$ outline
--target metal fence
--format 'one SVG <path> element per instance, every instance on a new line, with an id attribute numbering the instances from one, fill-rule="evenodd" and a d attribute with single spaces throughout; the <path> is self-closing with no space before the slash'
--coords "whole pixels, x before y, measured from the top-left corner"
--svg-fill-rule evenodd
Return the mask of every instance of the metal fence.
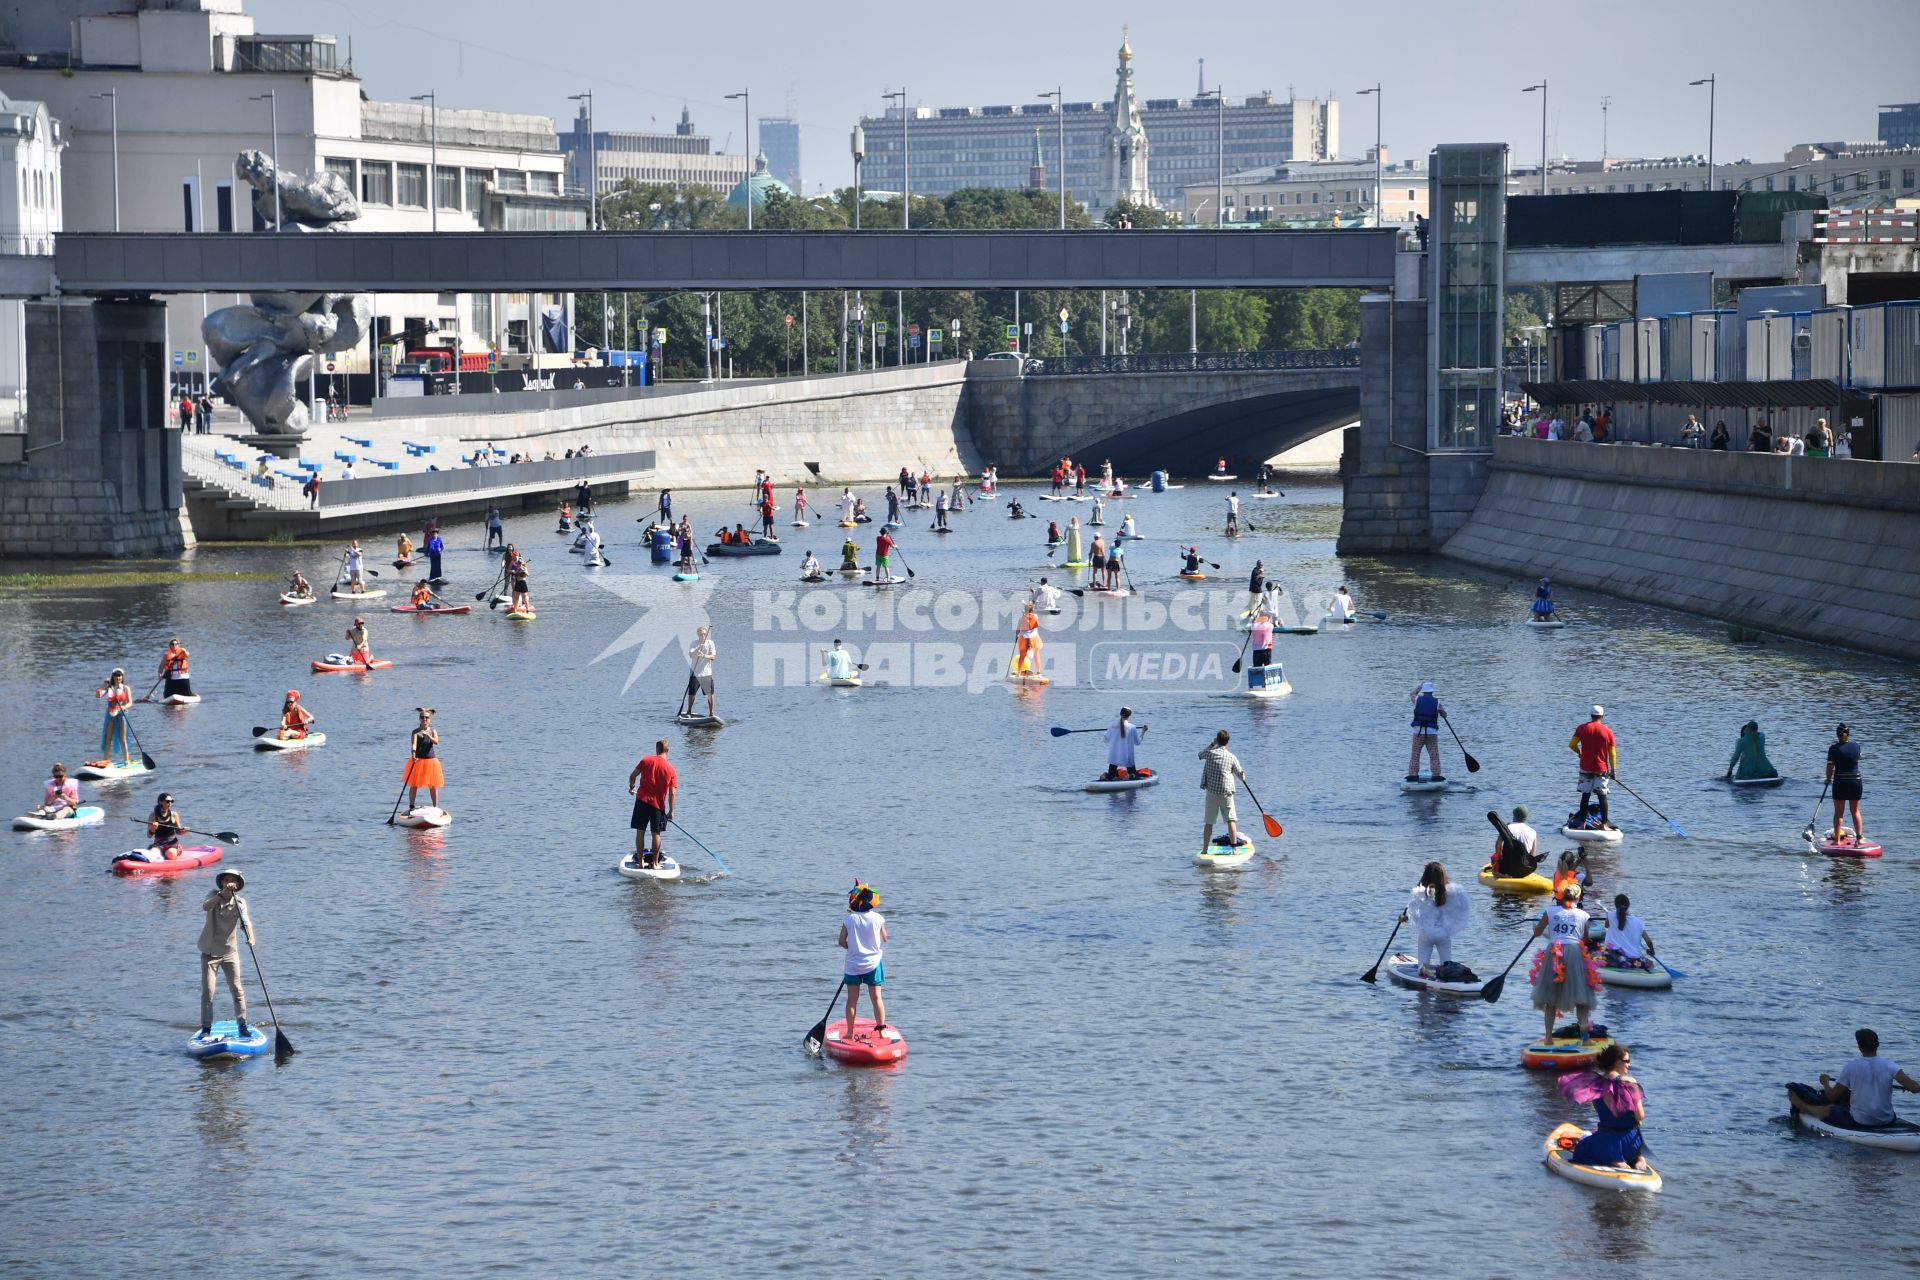
<path id="1" fill-rule="evenodd" d="M 465 495 L 484 498 L 490 491 L 549 485 L 559 489 L 583 479 L 590 481 L 650 471 L 655 467 L 655 451 L 648 450 L 568 459 L 386 475 L 343 481 L 328 481 L 322 484 L 318 501 L 322 508 L 407 498 L 440 499 Z"/>
<path id="2" fill-rule="evenodd" d="M 1252 371 L 1271 370 L 1303 370 L 1360 367 L 1360 352 L 1357 347 L 1324 350 L 1277 350 L 1223 353 L 1159 353 L 1097 356 L 1033 357 L 1024 361 L 1024 372 L 1029 376 Z"/>

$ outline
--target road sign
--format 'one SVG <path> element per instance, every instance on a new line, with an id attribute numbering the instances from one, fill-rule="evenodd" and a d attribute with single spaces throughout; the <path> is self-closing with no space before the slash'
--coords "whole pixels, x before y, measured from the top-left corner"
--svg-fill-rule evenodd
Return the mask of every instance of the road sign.
<path id="1" fill-rule="evenodd" d="M 921 345 L 921 337 L 917 334 L 910 334 L 909 339 L 910 347 L 917 350 Z"/>
<path id="2" fill-rule="evenodd" d="M 933 344 L 938 345 L 943 341 L 944 335 L 943 329 L 935 327 L 928 330 L 928 335 L 929 339 Z"/>
<path id="3" fill-rule="evenodd" d="M 1019 336 L 1019 329 L 1017 325 L 1010 324 L 1005 327 L 1005 335 L 1008 340 L 1016 340 Z"/>
<path id="4" fill-rule="evenodd" d="M 190 367 L 198 366 L 200 362 L 201 353 L 199 349 L 188 349 L 186 352 L 186 364 Z"/>
<path id="5" fill-rule="evenodd" d="M 885 334 L 889 332 L 890 327 L 888 322 L 883 320 L 875 322 L 875 331 L 880 334 Z"/>
<path id="6" fill-rule="evenodd" d="M 915 322 L 908 325 L 907 331 L 910 336 L 916 336 L 920 334 L 921 330 L 919 323 Z"/>
<path id="7" fill-rule="evenodd" d="M 1067 320 L 1063 318 L 1059 324 L 1059 330 L 1062 334 L 1066 334 L 1069 330 L 1069 324 Z"/>
<path id="8" fill-rule="evenodd" d="M 653 341 L 658 344 L 665 345 L 667 341 L 667 330 L 663 327 L 656 327 L 653 331 Z"/>
<path id="9" fill-rule="evenodd" d="M 1029 321 L 1030 322 L 1025 322 L 1023 326 L 1026 336 L 1031 337 L 1033 330 L 1033 323 Z"/>
<path id="10" fill-rule="evenodd" d="M 185 353 L 181 350 L 174 350 L 172 353 L 172 363 L 174 367 L 183 367 L 185 363 Z"/>
<path id="11" fill-rule="evenodd" d="M 784 322 L 786 326 L 790 328 L 793 325 L 794 317 L 789 313 L 784 316 Z"/>
<path id="12" fill-rule="evenodd" d="M 1063 326 L 1069 321 L 1069 313 L 1067 308 L 1063 306 L 1058 313 L 1058 317 Z"/>
<path id="13" fill-rule="evenodd" d="M 336 366 L 335 362 L 330 360 L 326 362 L 325 371 L 331 374 L 336 373 Z"/>

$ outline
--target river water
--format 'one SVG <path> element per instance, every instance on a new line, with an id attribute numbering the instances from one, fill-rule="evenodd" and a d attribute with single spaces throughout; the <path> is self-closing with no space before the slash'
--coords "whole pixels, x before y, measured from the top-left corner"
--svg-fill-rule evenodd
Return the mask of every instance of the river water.
<path id="1" fill-rule="evenodd" d="M 306 661 L 340 647 L 349 605 L 280 609 L 258 572 L 328 573 L 325 551 L 258 547 L 200 551 L 181 586 L 56 590 L 0 605 L 6 793 L 24 810 L 51 762 L 94 755 L 99 707 L 87 694 L 113 664 L 141 679 L 174 633 L 192 647 L 199 707 L 135 709 L 157 776 L 99 788 L 108 824 L 63 836 L 11 834 L 0 1059 L 13 1085 L 3 1129 L 0 1270 L 31 1276 L 266 1270 L 293 1276 L 473 1274 L 487 1269 L 594 1274 L 976 1274 L 1511 1275 L 1620 1262 L 1657 1274 L 1831 1273 L 1914 1274 L 1920 1161 L 1794 1132 L 1780 1085 L 1843 1065 L 1855 1026 L 1876 1025 L 1891 1059 L 1920 1065 L 1908 931 L 1920 907 L 1915 669 L 1800 643 L 1731 644 L 1724 624 L 1563 589 L 1566 631 L 1535 635 L 1519 625 L 1531 587 L 1432 561 L 1337 561 L 1338 484 L 1321 477 L 1249 506 L 1258 531 L 1225 542 L 1208 485 L 1136 500 L 1135 605 L 1174 606 L 1167 615 L 1061 616 L 1046 653 L 1075 667 L 1046 691 L 999 684 L 1008 626 L 976 617 L 1047 569 L 1043 521 L 1087 508 L 1034 501 L 1039 523 L 978 506 L 943 540 L 910 518 L 903 545 L 919 596 L 833 584 L 789 597 L 804 545 L 832 556 L 839 530 L 790 531 L 786 556 L 711 566 L 698 585 L 676 587 L 632 545 L 646 501 L 606 510 L 612 567 L 584 572 L 543 518 L 508 529 L 533 554 L 537 621 L 366 615 L 391 670 L 369 677 L 308 675 Z M 1569 731 L 1599 699 L 1621 740 L 1621 777 L 1690 833 L 1684 841 L 1622 791 L 1614 811 L 1629 837 L 1596 859 L 1604 895 L 1625 888 L 1682 980 L 1672 992 L 1607 992 L 1598 1015 L 1633 1047 L 1662 1195 L 1627 1199 L 1553 1179 L 1539 1164 L 1544 1133 L 1583 1114 L 1517 1060 L 1539 1028 L 1519 966 L 1496 1006 L 1361 984 L 1425 859 L 1440 858 L 1474 901 L 1456 956 L 1489 977 L 1520 948 L 1530 908 L 1472 883 L 1492 839 L 1485 810 L 1529 803 L 1544 828 L 1573 801 Z M 161 785 L 198 825 L 235 829 L 267 979 L 297 1057 L 218 1066 L 182 1054 L 197 1011 L 194 945 L 211 869 L 150 883 L 105 874 Z M 842 894 L 857 876 L 875 884 L 890 924 L 888 1010 L 913 1047 L 899 1070 L 855 1071 L 807 1059 L 799 1044 L 835 989 Z M 1220 694 L 1205 669 L 1254 558 L 1316 604 L 1342 580 L 1387 623 L 1277 642 L 1295 694 L 1266 704 Z M 681 819 L 735 874 L 636 885 L 611 869 L 628 842 L 626 772 L 662 736 L 682 774 Z M 1223 726 L 1284 834 L 1239 875 L 1196 870 L 1198 750 Z M 1863 866 L 1809 855 L 1800 840 L 1836 719 L 1865 744 L 1868 826 L 1889 854 Z M 437 706 L 453 826 L 433 835 L 387 827 L 414 705 Z M 1402 795 L 1409 690 L 1431 677 L 1484 771 L 1470 777 L 1445 743 L 1454 792 Z M 1097 735 L 1051 738 L 1048 726 L 1095 727 L 1130 702 L 1167 785 L 1114 797 L 1079 790 L 1104 762 Z M 704 609 L 719 643 L 719 732 L 673 727 L 685 631 Z M 255 756 L 247 736 L 297 686 L 331 741 L 308 754 Z M 1763 724 L 1785 788 L 1738 795 L 1714 781 L 1746 719 Z M 853 692 L 798 683 L 837 634 L 891 673 Z M 450 530 L 449 594 L 470 600 L 491 570 L 472 525 Z M 1217 599 L 1177 596 L 1172 543 L 1185 538 L 1220 564 Z M 742 495 L 681 494 L 700 527 L 749 518 Z M 1105 641 L 1139 644 L 1156 665 L 1102 665 Z M 675 832 L 669 845 L 694 869 L 712 862 Z"/>

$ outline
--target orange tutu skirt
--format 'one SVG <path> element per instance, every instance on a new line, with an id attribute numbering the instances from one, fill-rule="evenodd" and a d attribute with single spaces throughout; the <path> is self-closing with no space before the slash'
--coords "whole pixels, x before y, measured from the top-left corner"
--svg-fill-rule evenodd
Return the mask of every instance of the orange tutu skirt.
<path id="1" fill-rule="evenodd" d="M 404 770 L 403 779 L 404 784 L 411 787 L 424 787 L 437 788 L 445 785 L 444 775 L 440 761 L 436 758 L 410 758 Z"/>

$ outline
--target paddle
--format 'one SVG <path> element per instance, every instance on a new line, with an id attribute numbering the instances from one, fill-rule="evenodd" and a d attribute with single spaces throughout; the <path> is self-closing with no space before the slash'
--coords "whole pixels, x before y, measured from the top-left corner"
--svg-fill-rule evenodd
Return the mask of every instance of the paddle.
<path id="1" fill-rule="evenodd" d="M 1649 957 L 1659 964 L 1673 979 L 1685 979 L 1688 975 L 1668 965 L 1649 949 Z"/>
<path id="2" fill-rule="evenodd" d="M 1404 921 L 1404 915 L 1397 918 L 1395 926 L 1374 965 L 1360 977 L 1362 981 L 1369 984 L 1375 984 L 1377 980 L 1377 971 L 1390 949 L 1399 929 Z"/>
<path id="3" fill-rule="evenodd" d="M 1106 728 L 1080 729 L 1069 729 L 1053 725 L 1049 730 L 1051 736 L 1056 737 L 1067 736 L 1071 734 L 1080 733 L 1106 732 Z"/>
<path id="4" fill-rule="evenodd" d="M 297 1051 L 280 1027 L 279 1021 L 251 939 L 247 939 L 247 943 L 262 990 L 275 1024 L 275 1049 L 276 1059 L 283 1059 Z"/>
<path id="5" fill-rule="evenodd" d="M 1487 983 L 1481 992 L 1483 999 L 1489 1003 L 1497 1002 L 1508 974 L 1525 954 L 1529 947 L 1533 944 L 1534 938 L 1530 936 L 1520 950 L 1502 973 Z"/>
<path id="6" fill-rule="evenodd" d="M 1479 772 L 1481 768 L 1479 761 L 1469 752 L 1465 748 L 1450 720 L 1443 710 L 1440 717 L 1447 725 L 1451 734 L 1455 737 L 1456 743 L 1462 751 L 1469 774 Z"/>
<path id="7" fill-rule="evenodd" d="M 731 872 L 722 859 L 689 832 L 674 819 L 669 817 L 668 822 L 686 836 L 711 857 L 722 873 L 730 876 Z"/>
<path id="8" fill-rule="evenodd" d="M 1246 638 L 1243 642 L 1242 649 L 1231 669 L 1234 674 L 1241 673 L 1245 656 L 1251 639 L 1252 630 L 1250 626 Z"/>
<path id="9" fill-rule="evenodd" d="M 1612 779 L 1658 816 L 1679 836 L 1683 838 L 1687 838 L 1687 833 L 1675 823 L 1617 778 L 1617 773 Z"/>
<path id="10" fill-rule="evenodd" d="M 211 832 L 181 827 L 176 829 L 181 833 L 202 835 L 227 844 L 236 844 L 240 842 L 241 838 L 237 833 L 230 831 Z M 124 820 L 144 825 L 150 819 L 129 817 Z"/>
<path id="11" fill-rule="evenodd" d="M 823 1046 L 827 1022 L 839 1000 L 841 991 L 845 989 L 846 981 L 844 976 L 829 1004 L 826 1014 L 809 1031 L 802 1042 L 808 1056 L 819 1057 Z"/>
<path id="12" fill-rule="evenodd" d="M 1802 834 L 1804 840 L 1811 845 L 1815 842 L 1815 824 L 1819 819 L 1820 811 L 1828 791 L 1830 780 L 1823 780 L 1823 785 L 1812 815 Z"/>
<path id="13" fill-rule="evenodd" d="M 894 553 L 900 556 L 902 567 L 907 568 L 909 578 L 918 577 L 907 563 L 897 543 L 896 543 L 893 549 Z"/>
<path id="14" fill-rule="evenodd" d="M 504 574 L 505 567 L 504 563 L 488 586 L 474 596 L 474 601 L 477 603 L 482 601 L 495 590 L 496 586 L 500 583 Z"/>
<path id="15" fill-rule="evenodd" d="M 386 821 L 386 825 L 395 825 L 400 806 L 406 795 L 408 788 L 404 779 L 389 817 Z"/>
<path id="16" fill-rule="evenodd" d="M 136 702 L 143 703 L 147 703 L 151 702 L 152 694 L 159 686 L 164 676 L 164 672 L 155 679 L 147 692 L 140 697 Z"/>
<path id="17" fill-rule="evenodd" d="M 134 746 L 140 750 L 142 763 L 149 772 L 157 768 L 155 761 L 144 749 L 134 728 L 130 715 L 125 716 L 127 730 Z"/>
<path id="18" fill-rule="evenodd" d="M 1283 828 L 1280 823 L 1267 813 L 1243 775 L 1241 779 L 1242 785 L 1247 787 L 1249 798 L 1253 800 L 1262 817 L 1267 834 L 1273 838 L 1280 838 L 1283 833 Z"/>

